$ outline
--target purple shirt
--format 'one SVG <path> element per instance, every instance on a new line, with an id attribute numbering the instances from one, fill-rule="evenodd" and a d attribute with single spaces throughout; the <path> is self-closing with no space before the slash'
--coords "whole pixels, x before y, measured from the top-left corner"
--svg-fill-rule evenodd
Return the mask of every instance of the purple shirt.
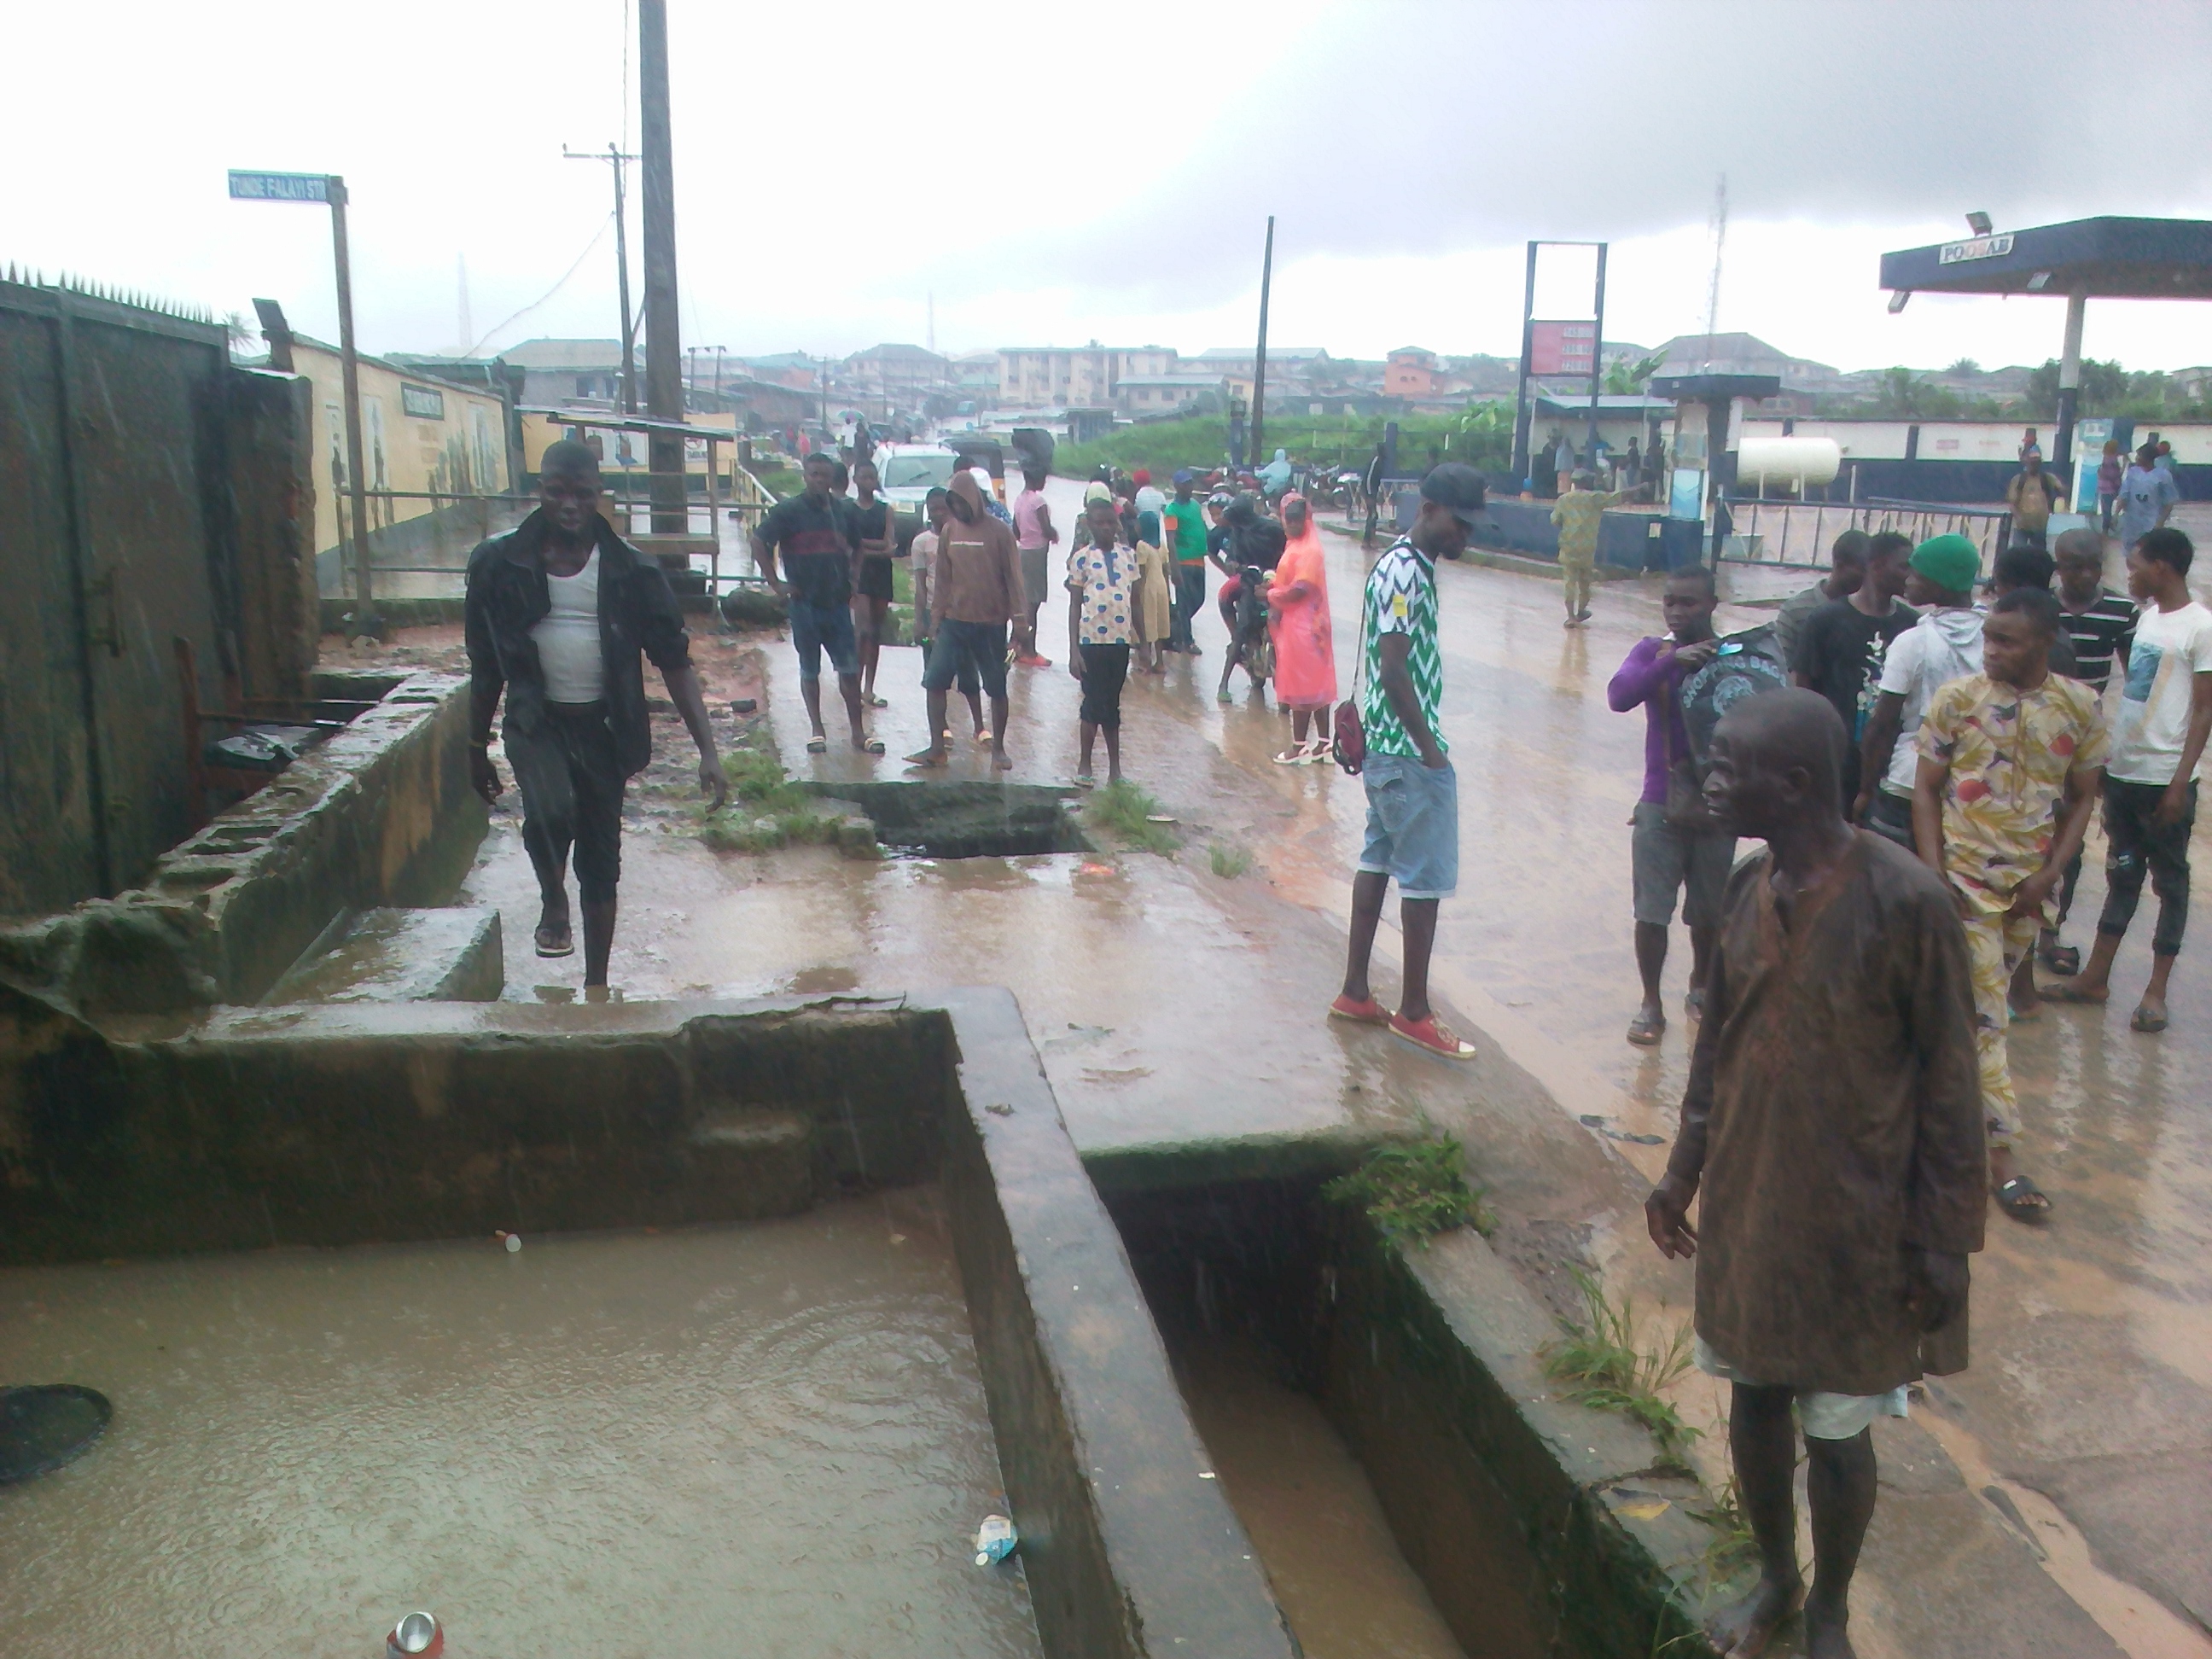
<path id="1" fill-rule="evenodd" d="M 1668 648 L 1661 639 L 1646 637 L 1634 647 L 1608 685 L 1608 704 L 1616 712 L 1626 712 L 1641 704 L 1646 710 L 1645 769 L 1641 802 L 1662 803 L 1666 800 L 1670 746 L 1673 756 L 1687 757 L 1692 750 L 1677 695 L 1681 673 L 1670 655 L 1662 659 L 1662 653 Z"/>

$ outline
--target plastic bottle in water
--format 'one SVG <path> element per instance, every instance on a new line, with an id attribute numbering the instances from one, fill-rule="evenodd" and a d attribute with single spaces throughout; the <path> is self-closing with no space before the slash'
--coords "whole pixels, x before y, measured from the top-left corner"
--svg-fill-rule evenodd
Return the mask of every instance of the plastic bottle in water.
<path id="1" fill-rule="evenodd" d="M 989 1565 L 1003 1559 L 1015 1549 L 1018 1540 L 1015 1527 L 1009 1517 L 993 1513 L 984 1517 L 975 1539 L 975 1563 L 978 1566 Z"/>

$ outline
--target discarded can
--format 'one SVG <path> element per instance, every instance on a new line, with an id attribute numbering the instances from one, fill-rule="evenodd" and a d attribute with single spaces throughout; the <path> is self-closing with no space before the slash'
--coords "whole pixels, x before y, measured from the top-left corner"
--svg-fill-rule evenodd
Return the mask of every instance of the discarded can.
<path id="1" fill-rule="evenodd" d="M 993 1513 L 984 1517 L 975 1537 L 975 1565 L 985 1566 L 1000 1561 L 1013 1552 L 1018 1541 L 1017 1532 L 1011 1518 Z"/>
<path id="2" fill-rule="evenodd" d="M 443 1632 L 434 1614 L 426 1611 L 416 1611 L 403 1617 L 387 1637 L 386 1659 L 439 1659 L 443 1651 Z"/>

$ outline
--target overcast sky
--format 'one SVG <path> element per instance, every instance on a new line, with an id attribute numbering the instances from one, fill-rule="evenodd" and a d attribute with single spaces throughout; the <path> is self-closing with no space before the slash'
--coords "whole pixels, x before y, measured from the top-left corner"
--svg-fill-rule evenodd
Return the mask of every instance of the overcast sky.
<path id="1" fill-rule="evenodd" d="M 1447 352 L 1515 351 L 1527 238 L 1610 239 L 1607 337 L 1650 343 L 1704 329 L 1713 258 L 1708 222 L 1720 173 L 1731 202 L 1717 324 L 1841 368 L 2042 362 L 2059 347 L 2060 301 L 1919 298 L 1893 318 L 1875 281 L 1881 252 L 1962 235 L 1966 210 L 1987 210 L 2002 229 L 2101 213 L 2212 217 L 2212 6 L 2167 6 L 2136 22 L 2040 0 L 1702 0 L 1527 4 L 1499 0 L 1181 0 L 942 9 L 853 0 L 835 8 L 672 0 L 672 104 L 684 343 L 839 354 L 885 339 L 924 342 L 933 293 L 938 349 L 1152 341 L 1190 350 L 1251 341 L 1265 216 L 1278 216 L 1271 338 L 1365 357 L 1410 343 Z M 8 114 L 16 160 L 0 176 L 0 257 L 228 311 L 274 296 L 303 331 L 336 337 L 326 216 L 319 208 L 228 201 L 228 167 L 343 173 L 351 185 L 356 321 L 368 349 L 433 350 L 617 331 L 609 167 L 561 156 L 637 131 L 634 10 L 623 0 L 113 4 L 38 8 L 14 20 Z M 2212 306 L 2102 301 L 2090 307 L 2085 350 L 2143 368 L 2212 362 Z M 1540 313 L 1587 314 L 1588 259 L 1566 251 L 1546 266 Z M 467 263 L 471 342 L 460 341 L 459 261 Z"/>

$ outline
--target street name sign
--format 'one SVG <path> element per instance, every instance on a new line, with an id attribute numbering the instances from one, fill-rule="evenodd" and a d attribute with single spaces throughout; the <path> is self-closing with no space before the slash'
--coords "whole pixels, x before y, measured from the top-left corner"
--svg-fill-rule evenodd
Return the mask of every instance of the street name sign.
<path id="1" fill-rule="evenodd" d="M 228 193 L 231 198 L 323 204 L 329 200 L 329 176 L 322 174 L 230 170 L 228 173 Z"/>

